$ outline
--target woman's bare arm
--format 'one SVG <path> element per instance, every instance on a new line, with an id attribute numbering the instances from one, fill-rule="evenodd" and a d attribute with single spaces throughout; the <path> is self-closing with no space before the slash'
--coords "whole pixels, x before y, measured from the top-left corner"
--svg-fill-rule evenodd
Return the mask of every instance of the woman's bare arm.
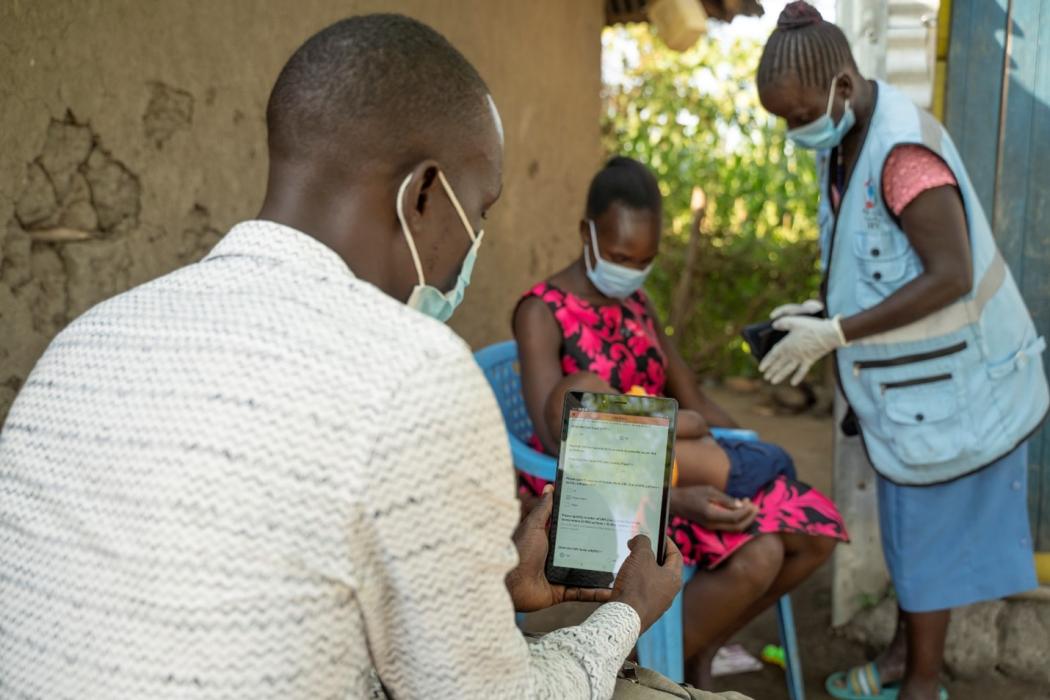
<path id="1" fill-rule="evenodd" d="M 560 360 L 560 350 L 562 343 L 562 334 L 557 322 L 547 305 L 538 297 L 531 297 L 522 301 L 516 309 L 513 320 L 514 333 L 518 346 L 523 394 L 528 412 L 540 442 L 548 453 L 557 454 L 559 444 L 548 428 L 545 411 L 549 396 L 563 376 Z"/>
<path id="2" fill-rule="evenodd" d="M 904 326 L 948 306 L 970 291 L 973 284 L 973 272 L 966 217 L 961 197 L 956 186 L 947 185 L 923 192 L 904 208 L 901 214 L 901 226 L 925 268 L 922 274 L 896 291 L 876 306 L 841 321 L 842 333 L 851 341 Z"/>

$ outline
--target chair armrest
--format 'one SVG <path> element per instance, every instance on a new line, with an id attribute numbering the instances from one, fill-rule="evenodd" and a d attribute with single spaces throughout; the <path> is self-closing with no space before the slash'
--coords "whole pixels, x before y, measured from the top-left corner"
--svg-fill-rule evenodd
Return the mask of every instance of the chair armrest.
<path id="1" fill-rule="evenodd" d="M 514 435 L 509 435 L 514 465 L 518 470 L 539 478 L 552 482 L 556 480 L 557 459 L 553 457 L 537 451 L 526 444 Z"/>
<path id="2" fill-rule="evenodd" d="M 757 441 L 759 438 L 757 432 L 752 430 L 733 428 L 712 427 L 710 430 L 713 437 L 718 438 L 727 438 L 745 441 Z"/>

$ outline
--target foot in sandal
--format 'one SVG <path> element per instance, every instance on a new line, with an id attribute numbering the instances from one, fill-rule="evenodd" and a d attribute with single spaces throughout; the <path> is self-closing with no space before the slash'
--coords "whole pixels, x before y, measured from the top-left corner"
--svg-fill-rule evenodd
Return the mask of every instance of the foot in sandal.
<path id="1" fill-rule="evenodd" d="M 837 672 L 828 677 L 824 687 L 832 697 L 842 700 L 895 700 L 900 697 L 901 689 L 899 680 L 890 681 L 883 678 L 876 661 L 852 668 L 845 672 Z M 948 700 L 948 694 L 945 688 L 941 687 L 938 694 L 940 700 Z"/>

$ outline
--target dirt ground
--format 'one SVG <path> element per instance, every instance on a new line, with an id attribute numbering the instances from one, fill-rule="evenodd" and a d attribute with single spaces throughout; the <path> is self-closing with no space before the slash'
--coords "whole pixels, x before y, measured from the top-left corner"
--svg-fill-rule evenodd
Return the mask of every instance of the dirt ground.
<path id="1" fill-rule="evenodd" d="M 760 394 L 735 392 L 722 388 L 707 391 L 744 426 L 758 431 L 764 439 L 781 444 L 795 456 L 800 479 L 829 494 L 832 475 L 832 426 L 830 418 L 810 415 L 786 415 L 774 413 Z M 831 573 L 829 565 L 824 567 L 792 594 L 807 696 L 808 700 L 830 699 L 824 688 L 824 679 L 831 673 L 863 662 L 869 658 L 864 647 L 839 636 L 830 626 Z M 1023 683 L 996 674 L 979 681 L 957 681 L 944 678 L 952 700 L 1050 700 L 1050 689 Z M 735 690 L 758 700 L 789 700 L 782 671 L 778 667 L 766 666 L 763 671 L 716 679 L 716 690 Z M 770 609 L 733 639 L 757 657 L 764 645 L 779 643 L 775 611 Z M 538 631 L 575 622 L 587 612 L 569 605 L 554 609 L 541 616 L 531 616 L 526 629 Z"/>

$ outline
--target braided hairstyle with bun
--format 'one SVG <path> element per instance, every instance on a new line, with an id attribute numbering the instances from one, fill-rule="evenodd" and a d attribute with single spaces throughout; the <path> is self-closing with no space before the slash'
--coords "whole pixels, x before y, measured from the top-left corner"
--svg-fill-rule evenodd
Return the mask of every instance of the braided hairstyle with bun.
<path id="1" fill-rule="evenodd" d="M 779 16 L 776 28 L 765 45 L 758 68 L 757 84 L 760 91 L 786 75 L 795 75 L 803 86 L 827 88 L 836 75 L 850 68 L 857 69 L 847 38 L 838 26 L 824 20 L 818 10 L 803 0 L 798 0 L 787 5 Z"/>

